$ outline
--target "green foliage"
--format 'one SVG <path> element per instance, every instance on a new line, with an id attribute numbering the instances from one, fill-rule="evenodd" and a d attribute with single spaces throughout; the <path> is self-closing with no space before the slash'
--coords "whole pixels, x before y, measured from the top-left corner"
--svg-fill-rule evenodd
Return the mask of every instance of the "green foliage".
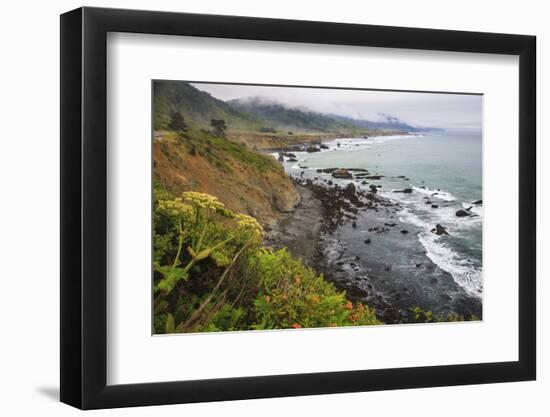
<path id="1" fill-rule="evenodd" d="M 338 292 L 333 285 L 292 257 L 286 250 L 274 251 L 262 248 L 263 229 L 252 217 L 232 212 L 214 197 L 204 193 L 186 192 L 176 199 L 155 183 L 155 197 L 154 222 L 154 327 L 156 333 L 316 327 L 379 324 L 374 311 L 361 303 L 354 304 L 345 299 L 345 292 Z"/>
<path id="2" fill-rule="evenodd" d="M 191 155 L 198 155 L 205 158 L 214 165 L 224 171 L 230 172 L 232 168 L 229 162 L 231 158 L 253 169 L 259 170 L 261 172 L 273 171 L 282 173 L 282 169 L 275 159 L 271 157 L 252 150 L 241 144 L 227 140 L 222 137 L 214 136 L 206 131 L 201 131 L 191 130 L 182 134 L 186 148 Z"/>
<path id="3" fill-rule="evenodd" d="M 277 251 L 262 249 L 250 260 L 257 274 L 260 278 L 260 290 L 254 302 L 257 323 L 251 326 L 256 329 L 326 327 L 356 325 L 366 325 L 379 324 L 374 311 L 360 303 L 354 305 L 345 299 L 345 292 L 338 293 L 334 286 L 315 273 L 311 268 L 304 267 L 301 261 L 295 259 L 284 249 Z"/>
<path id="4" fill-rule="evenodd" d="M 441 314 L 435 315 L 429 310 L 425 310 L 417 306 L 409 308 L 409 315 L 407 321 L 409 323 L 423 323 L 446 322 L 451 322 L 474 321 L 480 321 L 480 318 L 474 315 L 467 317 L 453 313 L 449 313 L 445 316 Z"/>
<path id="5" fill-rule="evenodd" d="M 211 121 L 211 125 L 213 128 L 213 134 L 216 136 L 221 137 L 225 137 L 225 132 L 227 128 L 228 127 L 223 119 L 212 119 Z"/>
<path id="6" fill-rule="evenodd" d="M 187 126 L 181 113 L 182 112 L 176 111 L 172 111 L 171 114 L 170 121 L 168 126 L 171 130 L 176 131 L 183 131 L 187 130 Z"/>
<path id="7" fill-rule="evenodd" d="M 211 119 L 222 119 L 234 129 L 255 131 L 262 123 L 255 116 L 239 111 L 226 103 L 213 97 L 209 94 L 195 88 L 188 83 L 177 81 L 155 81 L 153 85 L 154 125 L 154 130 L 162 130 L 169 129 L 170 118 L 171 112 L 179 112 L 185 119 L 187 125 L 191 128 L 209 128 Z"/>

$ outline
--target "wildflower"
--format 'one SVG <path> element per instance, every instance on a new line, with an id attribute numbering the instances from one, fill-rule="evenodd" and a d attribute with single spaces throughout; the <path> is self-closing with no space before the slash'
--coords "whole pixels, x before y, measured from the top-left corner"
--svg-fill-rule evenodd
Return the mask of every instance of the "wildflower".
<path id="1" fill-rule="evenodd" d="M 182 197 L 186 200 L 201 208 L 210 209 L 216 211 L 225 211 L 225 205 L 219 201 L 218 201 L 217 197 L 208 194 L 191 191 L 181 193 Z"/>
<path id="2" fill-rule="evenodd" d="M 257 220 L 250 216 L 243 214 L 237 214 L 235 217 L 239 226 L 244 229 L 247 229 L 260 236 L 263 235 L 263 229 L 261 225 L 257 221 Z"/>
<path id="3" fill-rule="evenodd" d="M 348 301 L 346 305 L 345 303 L 345 308 L 349 310 L 352 310 L 353 309 L 353 305 L 351 301 Z"/>
<path id="4" fill-rule="evenodd" d="M 295 329 L 299 329 L 302 328 L 301 324 L 297 323 L 295 323 L 290 326 Z"/>
<path id="5" fill-rule="evenodd" d="M 175 216 L 182 215 L 187 217 L 192 216 L 194 212 L 193 207 L 187 204 L 183 203 L 181 199 L 176 198 L 172 200 L 160 200 L 158 204 L 159 209 L 168 213 Z"/>

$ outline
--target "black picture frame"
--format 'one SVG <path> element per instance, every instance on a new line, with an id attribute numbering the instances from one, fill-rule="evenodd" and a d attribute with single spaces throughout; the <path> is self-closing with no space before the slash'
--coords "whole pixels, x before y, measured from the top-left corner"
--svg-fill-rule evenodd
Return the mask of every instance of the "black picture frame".
<path id="1" fill-rule="evenodd" d="M 534 380 L 536 376 L 536 69 L 536 38 L 531 36 L 288 20 L 83 7 L 61 15 L 61 370 L 61 401 L 82 409 L 90 409 L 336 393 Z M 327 44 L 516 55 L 519 59 L 519 306 L 519 361 L 506 362 L 266 376 L 107 386 L 107 275 L 106 271 L 107 219 L 107 122 L 106 99 L 107 94 L 106 51 L 107 32 L 119 32 Z"/>

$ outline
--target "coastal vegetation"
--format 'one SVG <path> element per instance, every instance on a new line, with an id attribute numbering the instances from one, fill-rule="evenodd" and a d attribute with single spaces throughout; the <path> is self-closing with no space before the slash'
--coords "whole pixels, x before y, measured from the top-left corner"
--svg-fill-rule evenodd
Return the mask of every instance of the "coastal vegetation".
<path id="1" fill-rule="evenodd" d="M 330 283 L 284 249 L 274 250 L 262 246 L 263 228 L 253 217 L 231 211 L 215 197 L 204 193 L 185 192 L 176 198 L 157 184 L 155 188 L 154 219 L 154 333 L 275 329 L 379 324 L 374 310 L 363 304 L 350 301 Z"/>
<path id="2" fill-rule="evenodd" d="M 309 177 L 304 176 L 304 167 L 298 164 L 302 175 L 287 175 L 285 168 L 299 161 L 293 152 L 316 153 L 328 150 L 327 140 L 350 138 L 406 134 L 392 129 L 411 127 L 391 117 L 377 124 L 285 106 L 256 99 L 221 101 L 185 82 L 154 82 L 153 148 L 154 194 L 153 217 L 154 252 L 153 269 L 153 333 L 178 333 L 247 330 L 288 329 L 405 323 L 424 323 L 478 320 L 477 302 L 467 299 L 455 282 L 453 290 L 462 292 L 453 302 L 460 303 L 459 313 L 448 306 L 432 311 L 433 304 L 418 302 L 421 289 L 417 275 L 410 281 L 392 285 L 392 266 L 380 265 L 378 286 L 390 285 L 393 304 L 373 288 L 371 280 L 358 273 L 360 255 L 372 253 L 377 237 L 395 233 L 401 243 L 410 231 L 396 227 L 398 206 L 380 195 L 382 173 L 364 168 L 319 168 Z M 322 257 L 320 238 L 347 227 L 356 229 L 360 216 L 368 216 L 373 225 L 364 228 L 367 236 L 361 240 L 362 253 L 351 258 L 337 239 L 334 252 L 339 256 L 331 265 Z M 442 272 L 435 278 L 426 278 L 427 286 L 439 286 L 451 279 Z M 416 195 L 412 186 L 395 187 L 392 195 Z M 438 224 L 433 227 L 438 236 L 450 236 L 444 227 Z M 411 179 L 401 174 L 393 179 L 406 185 Z M 415 262 L 412 274 L 418 274 L 425 266 Z M 436 198 L 437 191 L 428 198 Z"/>

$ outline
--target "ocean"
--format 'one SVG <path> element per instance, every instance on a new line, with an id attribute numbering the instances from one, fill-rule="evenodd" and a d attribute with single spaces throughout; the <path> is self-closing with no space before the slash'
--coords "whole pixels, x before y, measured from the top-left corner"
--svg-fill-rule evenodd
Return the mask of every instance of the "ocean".
<path id="1" fill-rule="evenodd" d="M 403 308 L 413 304 L 444 313 L 452 312 L 467 313 L 472 311 L 472 303 L 480 306 L 483 294 L 482 245 L 483 205 L 477 201 L 482 199 L 482 133 L 462 132 L 436 132 L 418 134 L 330 140 L 324 143 L 329 148 L 316 153 L 294 152 L 299 162 L 284 162 L 285 171 L 294 177 L 334 183 L 344 186 L 353 181 L 358 188 L 368 190 L 371 185 L 379 186 L 378 195 L 396 203 L 396 213 L 376 216 L 359 214 L 354 227 L 344 227 L 339 230 L 333 240 L 325 239 L 326 258 L 330 261 L 331 257 L 357 259 L 361 265 L 359 273 L 369 277 L 368 282 L 395 304 L 401 303 Z M 368 169 L 370 175 L 381 175 L 380 180 L 368 179 L 366 185 L 362 179 L 335 179 L 328 173 L 318 173 L 318 168 L 351 168 Z M 375 222 L 386 222 L 390 219 L 398 225 L 389 233 L 377 234 L 372 232 Z M 432 231 L 437 223 L 447 229 L 448 235 L 438 235 Z M 455 214 L 459 209 L 468 210 L 471 216 L 459 217 Z M 343 273 L 354 272 L 349 279 L 359 279 L 356 266 Z M 407 188 L 413 189 L 410 193 L 396 192 Z M 406 236 L 396 230 L 408 230 Z M 373 243 L 364 245 L 366 238 Z"/>

